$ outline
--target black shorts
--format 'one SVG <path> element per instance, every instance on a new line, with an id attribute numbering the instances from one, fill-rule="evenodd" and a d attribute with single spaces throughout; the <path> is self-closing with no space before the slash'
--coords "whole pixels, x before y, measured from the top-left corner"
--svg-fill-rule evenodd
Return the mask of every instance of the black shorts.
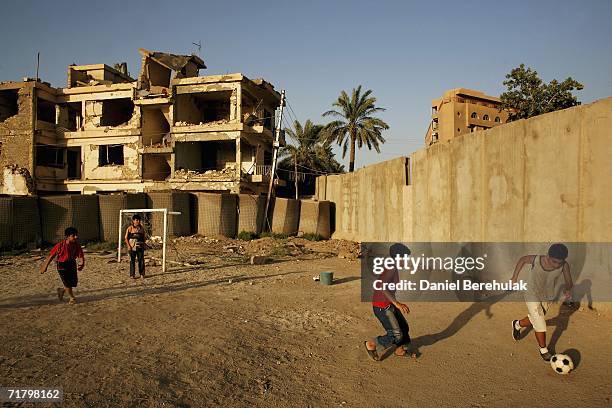
<path id="1" fill-rule="evenodd" d="M 78 283 L 78 279 L 76 261 L 69 261 L 67 262 L 58 262 L 57 269 L 58 267 L 58 272 L 64 286 L 65 287 L 76 287 Z"/>

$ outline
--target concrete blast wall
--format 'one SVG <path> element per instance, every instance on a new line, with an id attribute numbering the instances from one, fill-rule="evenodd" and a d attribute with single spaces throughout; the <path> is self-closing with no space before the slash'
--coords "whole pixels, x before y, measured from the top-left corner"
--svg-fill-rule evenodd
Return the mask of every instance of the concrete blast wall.
<path id="1" fill-rule="evenodd" d="M 23 247 L 29 243 L 40 244 L 41 240 L 41 231 L 39 211 L 36 197 L 0 197 L 0 248 L 4 248 Z"/>
<path id="2" fill-rule="evenodd" d="M 99 195 L 100 223 L 100 236 L 101 240 L 111 242 L 117 242 L 118 236 L 119 211 L 123 209 L 138 209 L 147 208 L 147 196 L 143 193 L 136 193 L 134 194 L 111 194 Z"/>
<path id="3" fill-rule="evenodd" d="M 165 192 L 153 192 L 147 193 L 147 208 L 166 208 L 170 211 L 180 212 L 180 215 L 168 215 L 168 235 L 173 236 L 186 236 L 191 234 L 191 227 L 190 216 L 191 218 L 190 194 L 185 192 L 163 191 Z M 157 213 L 151 213 L 151 221 L 152 229 L 151 234 L 154 236 L 163 236 L 163 214 Z"/>
<path id="4" fill-rule="evenodd" d="M 300 207 L 299 231 L 306 234 L 316 234 L 326 239 L 329 239 L 331 235 L 331 222 L 330 215 L 331 203 L 328 201 L 316 201 L 302 200 Z"/>
<path id="5" fill-rule="evenodd" d="M 409 185 L 404 185 L 402 158 L 367 167 L 352 174 L 322 177 L 317 180 L 317 197 L 335 202 L 337 222 L 334 236 L 358 241 L 519 242 L 525 246 L 516 246 L 515 259 L 526 253 L 545 253 L 548 243 L 536 248 L 528 243 L 565 242 L 570 249 L 570 262 L 576 286 L 575 294 L 586 293 L 611 267 L 610 251 L 598 243 L 612 242 L 612 133 L 612 97 L 597 102 L 502 125 L 487 130 L 468 134 L 418 151 L 410 156 Z M 598 302 L 597 309 L 611 310 L 610 303 Z M 505 265 L 509 274 L 514 265 Z"/>
<path id="6" fill-rule="evenodd" d="M 99 215 L 98 196 L 94 195 L 69 195 L 65 196 L 51 196 L 39 198 L 39 207 L 42 231 L 42 240 L 48 243 L 56 243 L 64 238 L 64 232 L 65 228 L 72 226 L 78 229 L 79 233 L 79 239 L 81 242 L 96 241 L 100 240 L 99 227 Z"/>
<path id="7" fill-rule="evenodd" d="M 295 199 L 276 198 L 274 202 L 272 222 L 272 232 L 280 234 L 293 235 L 297 234 L 300 214 L 300 201 Z"/>
<path id="8" fill-rule="evenodd" d="M 317 196 L 319 200 L 331 200 L 336 206 L 336 230 L 333 237 L 362 241 L 417 241 L 548 242 L 555 241 L 578 242 L 612 242 L 612 159 L 612 97 L 597 102 L 499 126 L 459 137 L 448 143 L 440 143 L 426 149 L 421 149 L 410 156 L 410 173 L 406 172 L 406 158 L 400 158 L 370 166 L 349 174 L 319 177 L 317 181 Z"/>
<path id="9" fill-rule="evenodd" d="M 249 232 L 259 234 L 263 225 L 266 198 L 262 195 L 238 194 L 238 232 Z"/>
<path id="10" fill-rule="evenodd" d="M 197 193 L 195 194 L 197 213 L 197 233 L 206 236 L 218 236 L 235 237 L 237 233 L 237 211 L 238 199 L 237 195 L 233 194 Z"/>
<path id="11" fill-rule="evenodd" d="M 334 238 L 358 241 L 384 241 L 397 240 L 404 236 L 404 190 L 407 183 L 408 171 L 408 159 L 403 157 L 380 163 L 360 169 L 354 172 L 341 175 L 323 176 L 317 178 L 317 197 L 319 201 L 329 200 L 335 205 L 335 227 Z"/>

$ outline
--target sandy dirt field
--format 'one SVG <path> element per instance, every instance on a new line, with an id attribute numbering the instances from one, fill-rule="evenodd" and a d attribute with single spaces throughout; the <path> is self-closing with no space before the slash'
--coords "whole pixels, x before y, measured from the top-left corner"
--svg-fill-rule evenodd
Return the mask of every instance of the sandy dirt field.
<path id="1" fill-rule="evenodd" d="M 65 407 L 202 407 L 206 406 L 359 407 L 503 407 L 510 406 L 539 407 L 561 406 L 584 407 L 611 407 L 612 317 L 594 310 L 553 307 L 549 314 L 549 338 L 552 333 L 556 351 L 573 353 L 578 368 L 568 376 L 559 376 L 540 358 L 532 332 L 519 342 L 511 340 L 510 321 L 525 314 L 525 304 L 515 303 L 415 303 L 410 305 L 411 336 L 421 355 L 417 360 L 392 356 L 379 363 L 367 359 L 362 340 L 382 332 L 369 304 L 360 302 L 359 260 L 353 259 L 352 244 L 337 241 L 312 243 L 303 240 L 277 242 L 271 238 L 245 243 L 200 239 L 177 240 L 183 265 L 175 264 L 163 274 L 159 266 L 148 266 L 148 279 L 132 281 L 128 277 L 128 262 L 113 263 L 113 253 L 86 253 L 86 269 L 82 272 L 76 294 L 80 303 L 73 306 L 58 301 L 54 291 L 60 281 L 53 267 L 43 276 L 37 270 L 46 251 L 0 257 L 0 386 L 63 387 Z M 334 271 L 336 284 L 324 287 L 311 279 L 321 271 Z M 249 254 L 268 253 L 274 262 L 263 265 L 248 265 Z"/>

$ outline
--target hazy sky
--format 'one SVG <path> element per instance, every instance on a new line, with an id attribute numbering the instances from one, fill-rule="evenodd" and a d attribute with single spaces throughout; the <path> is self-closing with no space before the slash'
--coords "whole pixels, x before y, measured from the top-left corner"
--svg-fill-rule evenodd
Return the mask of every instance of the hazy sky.
<path id="1" fill-rule="evenodd" d="M 299 120 L 325 121 L 320 117 L 342 90 L 350 90 L 360 84 L 373 90 L 380 106 L 388 109 L 381 116 L 390 126 L 381 154 L 365 150 L 357 151 L 357 167 L 407 154 L 423 146 L 423 139 L 428 125 L 431 101 L 450 88 L 468 87 L 499 96 L 505 74 L 522 62 L 535 69 L 545 81 L 571 76 L 586 85 L 579 98 L 585 103 L 612 95 L 612 1 L 439 1 L 435 2 L 387 1 L 315 1 L 303 2 L 281 1 L 109 1 L 5 1 L 1 2 L 2 22 L 0 26 L 0 81 L 35 75 L 37 50 L 41 52 L 40 77 L 55 86 L 65 86 L 67 66 L 72 63 L 81 64 L 126 62 L 133 77 L 141 69 L 138 48 L 189 54 L 197 49 L 191 42 L 202 42 L 201 55 L 208 67 L 201 75 L 240 72 L 251 78 L 262 77 L 287 93 L 287 98 Z"/>

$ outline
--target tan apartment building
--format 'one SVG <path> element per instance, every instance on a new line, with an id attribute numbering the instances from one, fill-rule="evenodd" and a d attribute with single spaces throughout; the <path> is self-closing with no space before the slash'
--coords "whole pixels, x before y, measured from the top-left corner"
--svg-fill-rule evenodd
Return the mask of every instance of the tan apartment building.
<path id="1" fill-rule="evenodd" d="M 53 88 L 49 84 L 30 79 L 19 82 L 0 83 L 0 181 L 3 193 L 20 194 L 25 187 L 31 193 L 118 191 L 145 191 L 175 189 L 193 191 L 221 191 L 259 193 L 266 189 L 273 145 L 273 130 L 276 110 L 280 103 L 280 95 L 272 85 L 262 79 L 252 80 L 239 73 L 224 75 L 198 76 L 200 70 L 206 68 L 203 60 L 194 55 L 177 55 L 140 49 L 142 65 L 137 79 L 130 77 L 125 64 L 118 64 L 115 68 L 101 64 L 68 67 L 67 88 Z"/>
<path id="2" fill-rule="evenodd" d="M 435 143 L 448 141 L 455 137 L 478 130 L 487 129 L 507 122 L 508 112 L 502 109 L 502 104 L 499 98 L 487 95 L 482 92 L 463 88 L 457 88 L 445 92 L 441 98 L 432 101 L 431 109 L 432 115 L 425 139 L 426 147 Z"/>

